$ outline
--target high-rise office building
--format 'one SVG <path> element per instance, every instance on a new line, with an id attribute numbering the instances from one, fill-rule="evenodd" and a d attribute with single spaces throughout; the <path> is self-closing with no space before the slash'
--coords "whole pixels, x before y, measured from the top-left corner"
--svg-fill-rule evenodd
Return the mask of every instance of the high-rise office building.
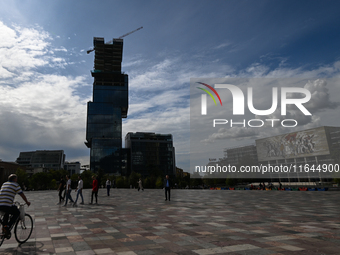
<path id="1" fill-rule="evenodd" d="M 94 44 L 95 55 L 94 64 L 94 69 L 91 73 L 94 78 L 93 89 L 93 95 L 92 102 L 88 102 L 87 109 L 87 115 L 86 146 L 91 149 L 90 154 L 90 170 L 94 172 L 102 170 L 106 173 L 120 175 L 126 175 L 127 155 L 128 151 L 122 148 L 122 118 L 127 118 L 128 106 L 128 75 L 121 72 L 121 68 L 123 45 L 123 39 L 113 39 L 112 43 L 108 44 L 104 44 L 104 38 L 100 38 L 94 37 Z"/>
<path id="2" fill-rule="evenodd" d="M 134 172 L 139 173 L 144 177 L 148 176 L 152 174 L 159 174 L 166 175 L 175 176 L 176 172 L 175 167 L 175 149 L 173 146 L 173 139 L 171 134 L 160 134 L 140 132 L 134 133 L 128 132 L 125 138 L 125 146 L 131 150 L 130 152 L 129 169 Z"/>

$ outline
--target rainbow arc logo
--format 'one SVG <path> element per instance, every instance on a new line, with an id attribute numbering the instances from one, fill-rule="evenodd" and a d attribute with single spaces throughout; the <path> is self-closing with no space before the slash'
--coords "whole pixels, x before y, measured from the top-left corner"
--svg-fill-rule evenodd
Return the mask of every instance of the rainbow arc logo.
<path id="1" fill-rule="evenodd" d="M 196 82 L 203 85 L 207 87 L 213 91 L 218 98 L 221 105 L 222 107 L 222 102 L 220 97 L 216 90 L 211 86 L 207 84 L 200 82 Z M 210 95 L 210 96 L 213 100 L 215 104 L 216 105 L 217 105 L 216 101 L 213 95 L 207 90 L 203 88 L 197 87 L 197 88 L 202 90 L 206 92 L 206 93 Z"/>
<path id="2" fill-rule="evenodd" d="M 201 113 L 202 115 L 206 115 L 207 114 L 206 109 L 207 103 L 206 94 L 202 94 L 201 101 L 202 105 L 201 106 Z M 200 82 L 196 82 L 198 83 L 205 86 L 211 90 L 217 97 L 219 100 L 221 106 L 222 106 L 222 102 L 220 97 L 216 90 L 211 86 L 207 84 Z M 217 104 L 217 103 L 212 93 L 208 90 L 203 88 L 197 87 L 198 89 L 202 90 L 208 94 L 213 100 L 215 104 L 216 106 Z"/>

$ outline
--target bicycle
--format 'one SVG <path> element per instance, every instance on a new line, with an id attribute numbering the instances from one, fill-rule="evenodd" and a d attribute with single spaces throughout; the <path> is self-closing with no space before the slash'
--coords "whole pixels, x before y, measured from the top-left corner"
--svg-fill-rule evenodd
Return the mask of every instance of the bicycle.
<path id="1" fill-rule="evenodd" d="M 14 226 L 14 234 L 16 239 L 18 243 L 22 244 L 26 242 L 30 237 L 32 233 L 33 229 L 33 221 L 32 217 L 28 214 L 24 212 L 24 216 L 22 220 L 20 215 L 15 223 L 11 226 L 10 231 L 10 235 L 6 237 L 3 233 L 0 237 L 0 246 L 2 245 L 5 239 L 10 239 L 11 237 L 11 231 Z M 3 218 L 6 212 L 0 211 L 0 226 L 3 226 Z M 16 205 L 22 209 L 20 210 L 24 210 L 24 206 L 27 203 L 21 204 L 19 202 L 15 202 Z"/>

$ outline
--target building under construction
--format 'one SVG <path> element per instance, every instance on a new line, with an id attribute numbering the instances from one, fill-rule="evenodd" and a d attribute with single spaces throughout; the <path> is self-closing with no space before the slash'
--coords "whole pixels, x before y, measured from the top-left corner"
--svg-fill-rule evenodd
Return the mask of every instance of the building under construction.
<path id="1" fill-rule="evenodd" d="M 114 39 L 109 43 L 105 43 L 103 38 L 94 37 L 94 49 L 87 52 L 95 51 L 94 64 L 94 70 L 90 72 L 94 78 L 93 87 L 93 96 L 92 101 L 88 102 L 87 109 L 87 115 L 86 146 L 91 149 L 90 154 L 90 167 L 91 171 L 96 172 L 101 169 L 106 173 L 120 175 L 126 175 L 127 158 L 128 150 L 122 148 L 122 118 L 127 118 L 128 108 L 128 75 L 121 72 L 121 67 L 123 48 L 123 39 Z"/>

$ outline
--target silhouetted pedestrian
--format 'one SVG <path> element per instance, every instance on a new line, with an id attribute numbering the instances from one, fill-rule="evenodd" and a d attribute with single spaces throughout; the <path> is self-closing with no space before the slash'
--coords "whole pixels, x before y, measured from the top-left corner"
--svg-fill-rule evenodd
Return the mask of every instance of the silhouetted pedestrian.
<path id="1" fill-rule="evenodd" d="M 138 192 L 141 188 L 142 191 L 144 191 L 142 184 L 142 182 L 141 177 L 138 182 L 137 182 L 139 186 L 138 187 Z"/>
<path id="2" fill-rule="evenodd" d="M 168 175 L 166 175 L 166 179 L 164 179 L 164 183 L 165 195 L 165 201 L 169 200 L 170 202 L 170 196 L 171 184 L 171 180 L 170 180 Z M 168 197 L 167 195 L 168 193 Z"/>
<path id="3" fill-rule="evenodd" d="M 69 198 L 71 202 L 74 203 L 74 202 L 71 196 L 71 180 L 67 174 L 66 177 L 66 181 L 67 179 L 66 188 L 66 200 L 64 205 L 62 206 L 66 207 L 67 205 L 68 200 Z"/>
<path id="4" fill-rule="evenodd" d="M 79 204 L 84 204 L 84 201 L 82 193 L 83 185 L 83 181 L 80 175 L 78 177 L 78 185 L 76 190 L 75 190 L 77 193 L 76 199 L 73 205 L 74 206 L 76 206 L 79 195 L 81 196 L 82 202 Z"/>
<path id="5" fill-rule="evenodd" d="M 106 183 L 107 192 L 107 196 L 111 196 L 110 195 L 111 182 L 108 177 Z"/>
<path id="6" fill-rule="evenodd" d="M 63 192 L 65 187 L 65 181 L 63 177 L 61 177 L 58 189 L 59 193 L 59 203 L 57 204 L 61 204 L 62 200 L 64 200 Z"/>
<path id="7" fill-rule="evenodd" d="M 98 203 L 97 199 L 98 195 L 98 180 L 97 180 L 95 175 L 93 175 L 92 178 L 93 179 L 92 188 L 91 200 L 90 204 L 93 204 L 93 197 L 94 195 L 96 200 L 96 204 Z"/>

